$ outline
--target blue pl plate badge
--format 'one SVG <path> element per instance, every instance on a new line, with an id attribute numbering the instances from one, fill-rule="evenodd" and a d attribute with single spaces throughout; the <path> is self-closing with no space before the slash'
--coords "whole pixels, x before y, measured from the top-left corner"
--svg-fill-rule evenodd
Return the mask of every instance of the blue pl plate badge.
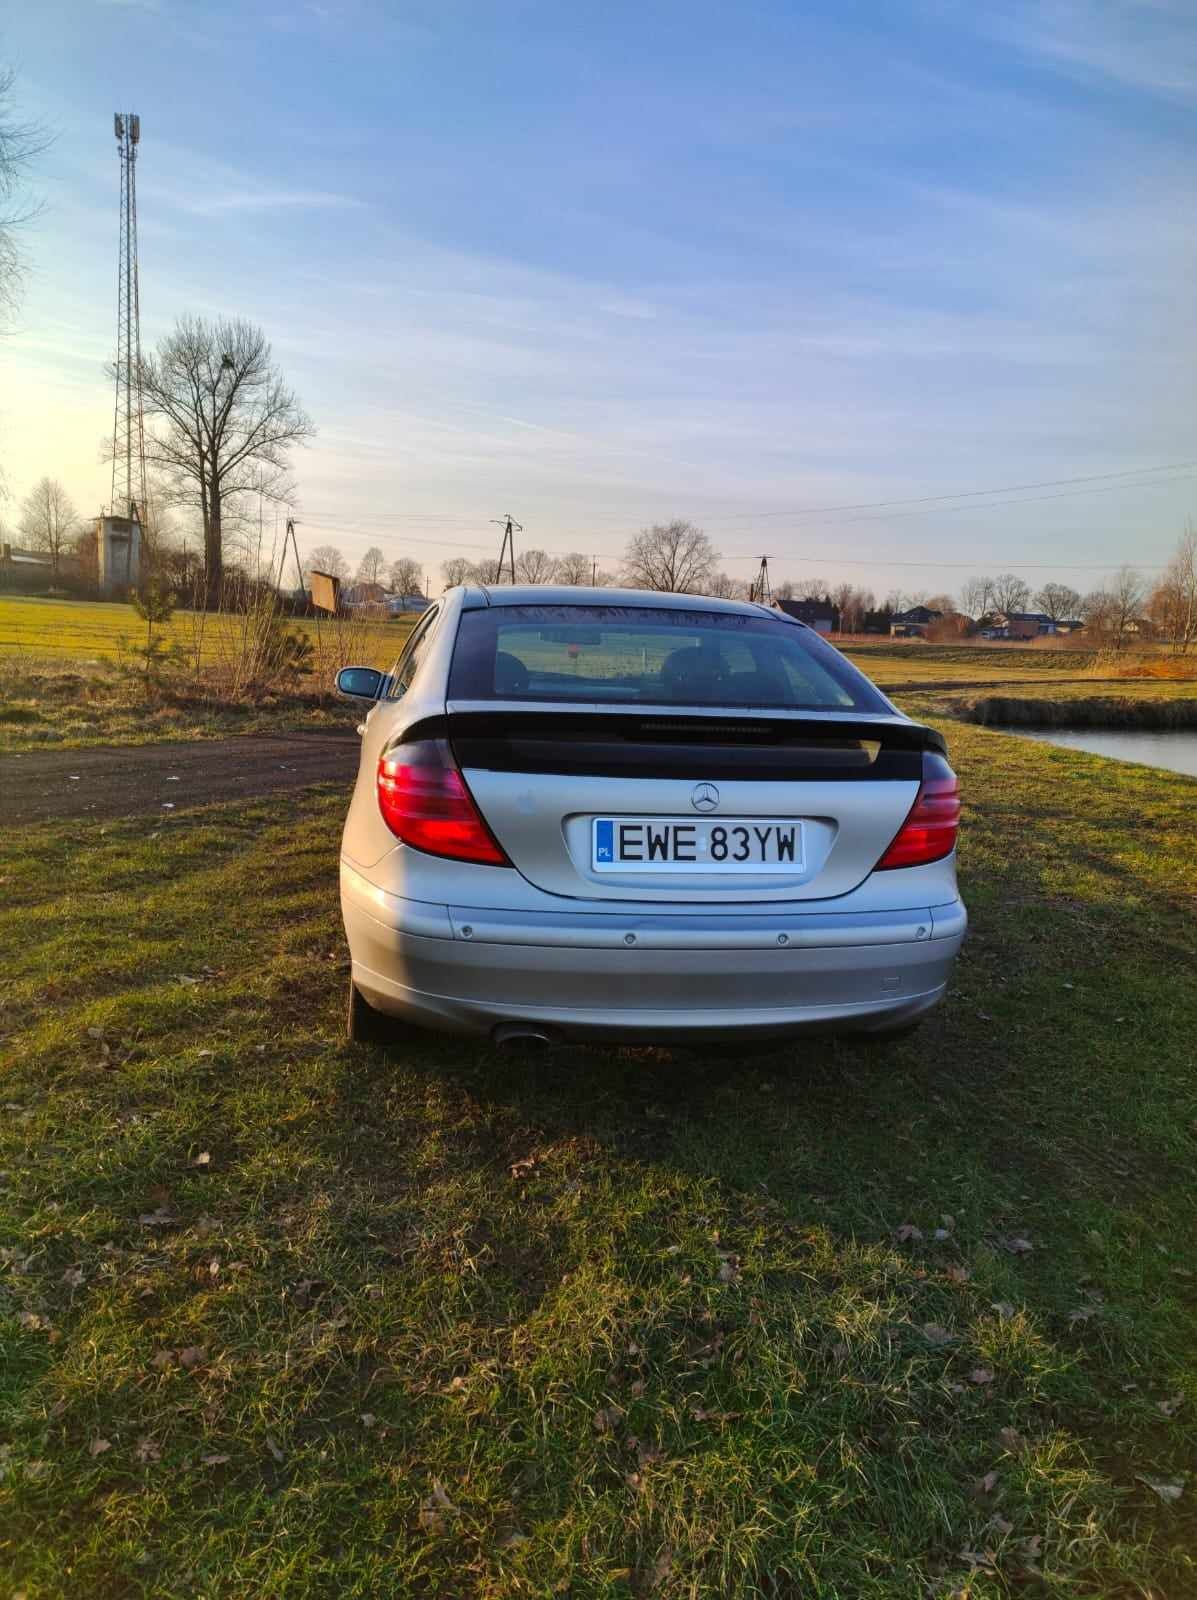
<path id="1" fill-rule="evenodd" d="M 596 820 L 595 829 L 595 862 L 614 862 L 614 825 L 612 820 L 606 819 Z"/>

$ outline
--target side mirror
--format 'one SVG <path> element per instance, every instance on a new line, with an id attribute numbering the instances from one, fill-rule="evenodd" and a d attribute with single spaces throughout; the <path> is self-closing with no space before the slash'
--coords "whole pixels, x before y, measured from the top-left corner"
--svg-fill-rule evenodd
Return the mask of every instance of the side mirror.
<path id="1" fill-rule="evenodd" d="M 357 666 L 350 666 L 339 670 L 336 679 L 336 689 L 341 695 L 351 698 L 374 702 L 380 698 L 386 678 L 385 674 L 373 668 Z"/>

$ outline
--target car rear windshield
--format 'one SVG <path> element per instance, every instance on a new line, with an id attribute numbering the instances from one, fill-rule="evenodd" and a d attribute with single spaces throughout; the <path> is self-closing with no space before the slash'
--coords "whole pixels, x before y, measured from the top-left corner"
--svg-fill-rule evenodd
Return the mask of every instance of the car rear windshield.
<path id="1" fill-rule="evenodd" d="M 708 707 L 756 707 L 885 713 L 891 709 L 866 678 L 812 630 L 768 616 L 646 606 L 527 605 L 494 607 L 463 613 L 450 672 L 449 697 L 457 701 L 601 702 L 612 705 L 676 703 Z"/>

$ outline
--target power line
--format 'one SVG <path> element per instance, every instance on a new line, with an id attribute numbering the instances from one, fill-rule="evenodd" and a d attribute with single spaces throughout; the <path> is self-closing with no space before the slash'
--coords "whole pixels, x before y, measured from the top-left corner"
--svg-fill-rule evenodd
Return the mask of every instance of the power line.
<path id="1" fill-rule="evenodd" d="M 735 520 L 740 517 L 754 519 L 804 515 L 819 515 L 847 511 L 880 509 L 894 506 L 931 504 L 936 502 L 1014 493 L 1036 489 L 1137 477 L 1197 467 L 1197 460 L 1152 467 L 1019 484 L 918 497 L 818 507 L 800 507 L 790 511 L 744 512 L 703 519 L 707 521 Z"/>
<path id="2" fill-rule="evenodd" d="M 1026 570 L 1063 570 L 1108 572 L 1116 562 L 1087 563 L 1074 561 L 1065 556 L 1054 562 L 1042 563 L 1027 562 L 1016 556 L 978 556 L 965 561 L 951 561 L 940 558 L 914 559 L 896 559 L 880 554 L 865 558 L 846 558 L 835 552 L 821 555 L 786 554 L 769 558 L 779 562 L 808 564 L 826 566 L 847 565 L 877 567 L 941 567 L 978 568 L 987 565 L 1013 565 Z M 452 542 L 434 537 L 423 538 L 404 534 L 405 543 L 433 544 L 441 548 L 481 551 L 493 548 L 487 541 Z M 321 519 L 310 519 L 306 525 L 327 531 L 338 531 L 364 538 L 372 536 L 369 530 L 355 528 L 348 524 L 326 522 Z M 715 552 L 720 561 L 760 560 L 760 556 L 734 552 Z M 1167 562 L 1140 562 L 1133 564 L 1151 570 L 1163 567 Z M 572 550 L 545 550 L 546 555 L 559 558 L 576 552 Z"/>
<path id="3" fill-rule="evenodd" d="M 1197 468 L 1197 460 L 1095 474 L 922 496 L 822 506 L 804 506 L 788 510 L 758 511 L 749 510 L 703 517 L 704 523 L 781 517 L 836 514 L 840 512 L 883 509 L 892 507 L 925 505 L 950 501 L 1022 493 L 1041 488 L 1053 488 L 1085 483 L 1103 483 L 1115 488 L 1122 487 L 1117 481 Z M 359 514 L 372 520 L 423 522 L 427 524 L 456 522 L 469 524 L 473 519 L 469 513 L 422 513 L 368 512 Z M 627 514 L 622 512 L 592 512 L 588 515 L 623 520 Z M 1132 484 L 1127 487 L 1153 487 L 1148 484 Z"/>

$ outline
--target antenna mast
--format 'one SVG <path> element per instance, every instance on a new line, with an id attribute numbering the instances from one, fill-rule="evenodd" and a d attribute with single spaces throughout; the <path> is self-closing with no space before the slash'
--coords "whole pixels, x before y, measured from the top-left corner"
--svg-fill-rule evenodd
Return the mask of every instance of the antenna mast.
<path id="1" fill-rule="evenodd" d="M 140 134 L 140 119 L 137 113 L 114 113 L 114 127 L 120 164 L 120 215 L 115 393 L 110 514 L 140 519 L 145 515 L 146 485 L 139 300 L 139 277 L 135 170 Z"/>

